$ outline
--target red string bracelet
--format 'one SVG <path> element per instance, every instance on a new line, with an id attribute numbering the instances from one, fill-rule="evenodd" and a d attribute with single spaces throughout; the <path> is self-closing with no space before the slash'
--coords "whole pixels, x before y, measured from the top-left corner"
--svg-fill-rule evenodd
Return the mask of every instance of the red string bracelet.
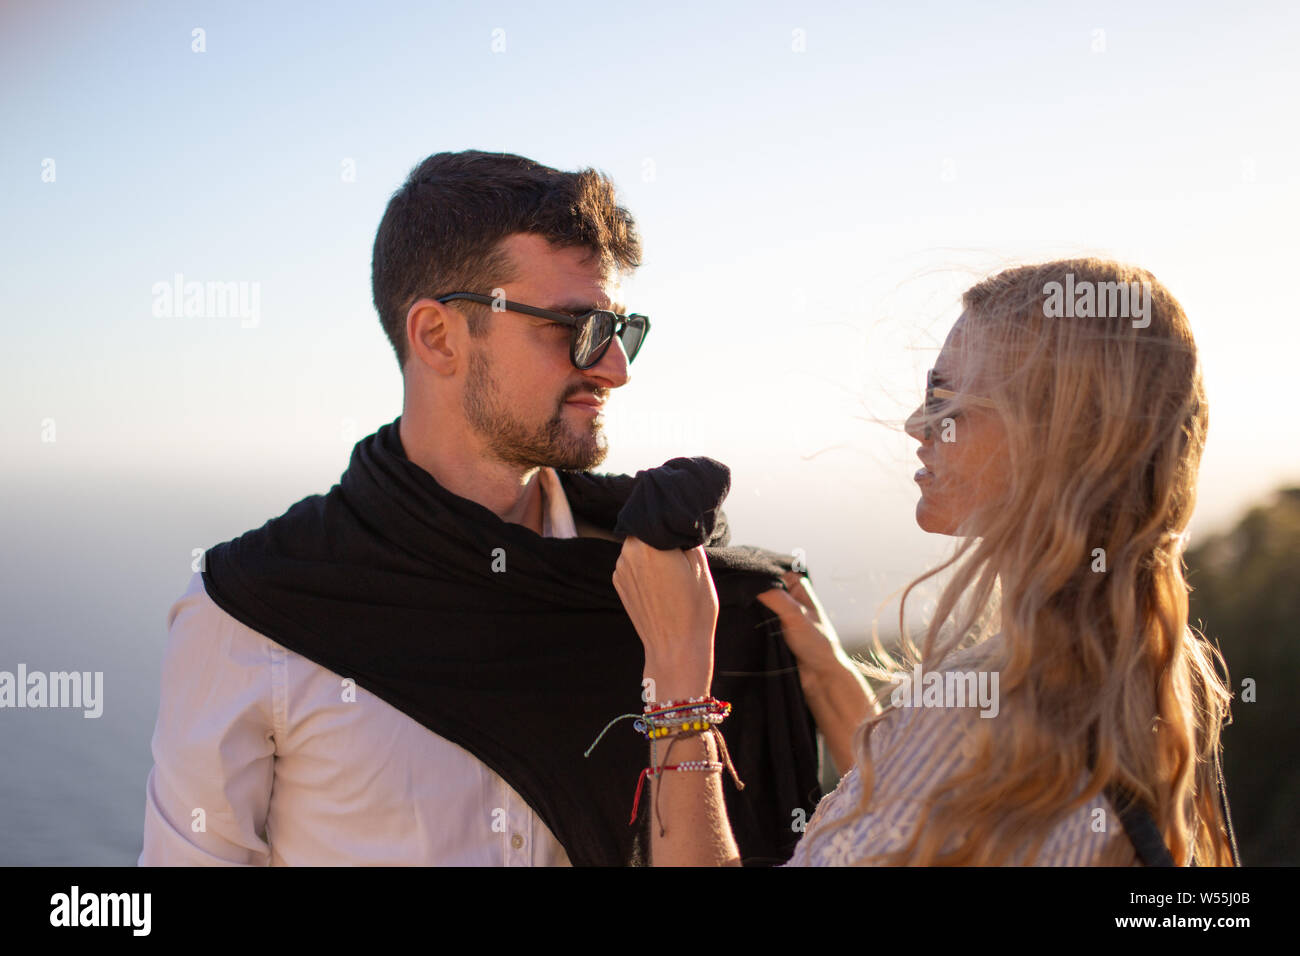
<path id="1" fill-rule="evenodd" d="M 643 768 L 639 777 L 629 826 L 635 823 L 639 801 L 645 781 L 648 776 L 657 776 L 666 771 L 721 771 L 724 767 L 724 763 L 717 761 L 687 761 L 682 763 Z"/>

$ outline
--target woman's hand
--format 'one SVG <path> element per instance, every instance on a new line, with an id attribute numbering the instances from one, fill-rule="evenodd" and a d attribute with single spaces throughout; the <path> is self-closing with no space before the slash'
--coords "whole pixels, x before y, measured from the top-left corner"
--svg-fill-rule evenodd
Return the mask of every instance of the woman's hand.
<path id="1" fill-rule="evenodd" d="M 661 551 L 632 536 L 625 538 L 612 581 L 645 647 L 645 676 L 653 681 L 651 698 L 661 701 L 709 694 L 713 669 L 714 634 L 719 610 L 718 598 L 702 546 L 689 550 Z"/>
<path id="2" fill-rule="evenodd" d="M 786 572 L 783 578 L 789 590 L 773 589 L 759 594 L 758 599 L 780 618 L 786 642 L 798 662 L 801 682 L 807 694 L 846 666 L 847 657 L 828 615 L 813 591 L 809 579 L 796 572 Z"/>
<path id="3" fill-rule="evenodd" d="M 835 766 L 842 775 L 855 763 L 852 743 L 855 731 L 865 719 L 880 712 L 879 704 L 869 684 L 844 651 L 834 628 L 806 578 L 796 573 L 782 575 L 790 591 L 770 590 L 759 595 L 759 600 L 781 619 L 785 640 L 798 661 L 801 686 L 815 721 L 825 739 Z"/>

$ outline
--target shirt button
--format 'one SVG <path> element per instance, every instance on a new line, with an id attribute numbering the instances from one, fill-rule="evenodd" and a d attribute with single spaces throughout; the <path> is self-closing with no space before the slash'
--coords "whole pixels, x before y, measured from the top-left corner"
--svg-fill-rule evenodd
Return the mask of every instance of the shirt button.
<path id="1" fill-rule="evenodd" d="M 516 833 L 511 836 L 511 845 L 515 850 L 519 850 L 523 848 L 525 841 L 522 835 Z"/>

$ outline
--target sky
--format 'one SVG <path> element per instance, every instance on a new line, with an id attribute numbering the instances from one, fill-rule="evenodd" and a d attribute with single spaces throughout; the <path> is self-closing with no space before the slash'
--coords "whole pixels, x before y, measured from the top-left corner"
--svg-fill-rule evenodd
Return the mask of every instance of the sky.
<path id="1" fill-rule="evenodd" d="M 160 641 L 166 604 L 184 590 L 193 552 L 244 532 L 336 482 L 355 442 L 401 414 L 401 377 L 370 300 L 370 249 L 388 198 L 424 156 L 450 149 L 507 150 L 565 170 L 591 166 L 610 174 L 642 229 L 645 264 L 627 285 L 627 308 L 652 316 L 653 333 L 607 412 L 608 471 L 632 473 L 680 455 L 709 454 L 733 469 L 728 513 L 736 542 L 805 553 L 813 581 L 843 635 L 863 634 L 898 588 L 952 548 L 915 527 L 915 444 L 900 431 L 968 286 L 1011 263 L 1088 254 L 1127 260 L 1151 270 L 1184 305 L 1202 353 L 1212 418 L 1192 539 L 1221 529 L 1277 487 L 1300 482 L 1300 433 L 1292 403 L 1297 311 L 1289 295 L 1299 250 L 1298 7 L 1287 3 L 910 3 L 534 4 L 110 2 L 5 4 L 0 15 L 0 308 L 7 345 L 0 359 L 5 459 L 6 604 L 34 623 L 74 573 L 106 576 L 77 590 L 85 615 L 136 613 L 150 642 Z M 192 316 L 160 310 L 157 288 L 182 281 L 236 283 L 248 296 L 244 314 Z"/>

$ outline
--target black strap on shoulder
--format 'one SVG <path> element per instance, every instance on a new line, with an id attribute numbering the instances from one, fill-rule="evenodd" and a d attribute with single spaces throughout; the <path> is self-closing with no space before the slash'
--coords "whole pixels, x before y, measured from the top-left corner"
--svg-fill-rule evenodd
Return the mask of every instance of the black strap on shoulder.
<path id="1" fill-rule="evenodd" d="M 1119 815 L 1123 826 L 1141 862 L 1147 866 L 1171 867 L 1176 865 L 1150 813 L 1130 792 L 1116 784 L 1105 787 L 1105 794 Z"/>
<path id="2" fill-rule="evenodd" d="M 1120 816 L 1123 827 L 1143 865 L 1150 866 L 1171 867 L 1176 865 L 1149 810 L 1128 791 L 1116 783 L 1105 787 L 1105 794 Z M 1230 815 L 1221 763 L 1222 743 L 1215 752 L 1215 772 L 1224 824 L 1234 867 L 1241 866 L 1235 834 Z M 1089 767 L 1093 763 L 1090 752 Z M 1191 866 L 1197 866 L 1194 859 Z"/>
<path id="3" fill-rule="evenodd" d="M 1105 794 L 1120 815 L 1123 826 L 1142 863 L 1148 866 L 1176 866 L 1149 810 L 1124 788 L 1113 784 L 1105 788 Z M 1225 831 L 1234 867 L 1241 867 L 1239 851 L 1231 818 L 1222 768 L 1223 745 L 1221 736 L 1214 755 L 1214 767 Z M 1088 766 L 1090 770 L 1094 768 L 1096 731 L 1095 724 L 1088 733 Z M 1224 684 L 1230 686 L 1227 672 L 1215 664 L 1215 670 Z M 1221 652 L 1214 657 L 1216 661 L 1222 660 Z M 1194 858 L 1191 865 L 1196 866 Z"/>

